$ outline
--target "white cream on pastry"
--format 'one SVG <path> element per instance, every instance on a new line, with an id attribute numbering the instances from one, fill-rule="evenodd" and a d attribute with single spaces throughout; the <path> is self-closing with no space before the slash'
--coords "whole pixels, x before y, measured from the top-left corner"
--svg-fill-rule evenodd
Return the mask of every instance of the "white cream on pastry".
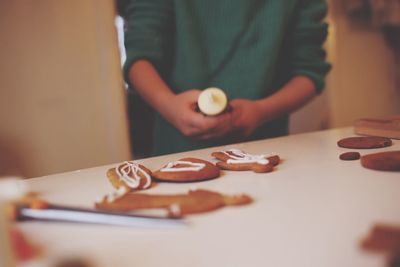
<path id="1" fill-rule="evenodd" d="M 174 172 L 193 171 L 199 171 L 205 167 L 205 164 L 203 163 L 199 163 L 187 161 L 174 161 L 176 162 L 171 162 L 167 164 L 164 168 L 160 169 L 161 172 Z M 175 167 L 178 165 L 186 165 L 188 166 L 180 167 Z"/>
<path id="2" fill-rule="evenodd" d="M 267 165 L 270 161 L 266 158 L 274 155 L 256 155 L 248 154 L 238 149 L 231 149 L 229 150 L 221 152 L 225 154 L 230 157 L 229 158 L 226 162 L 229 164 L 251 163 L 255 163 L 263 165 Z"/>
<path id="3" fill-rule="evenodd" d="M 221 113 L 226 109 L 228 101 L 227 98 L 226 94 L 220 89 L 215 87 L 211 87 L 202 91 L 198 98 L 198 106 L 201 112 L 207 115 L 213 116 Z"/>
<path id="4" fill-rule="evenodd" d="M 105 201 L 106 202 L 111 203 L 120 198 L 124 196 L 129 191 L 124 187 L 122 186 L 115 191 L 106 195 L 104 199 Z"/>
<path id="5" fill-rule="evenodd" d="M 138 164 L 131 161 L 125 161 L 125 162 L 119 165 L 115 168 L 116 173 L 120 179 L 121 180 L 129 187 L 133 189 L 135 189 L 139 187 L 141 179 L 146 179 L 146 183 L 143 186 L 143 188 L 148 188 L 151 184 L 151 178 L 149 174 L 143 169 Z M 142 176 L 139 175 L 141 174 Z"/>

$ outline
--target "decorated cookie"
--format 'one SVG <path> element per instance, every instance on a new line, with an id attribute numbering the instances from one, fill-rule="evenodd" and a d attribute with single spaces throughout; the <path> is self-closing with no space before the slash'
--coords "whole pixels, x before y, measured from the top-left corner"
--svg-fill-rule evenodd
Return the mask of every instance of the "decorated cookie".
<path id="1" fill-rule="evenodd" d="M 340 154 L 339 158 L 342 160 L 349 161 L 353 160 L 357 160 L 360 159 L 360 154 L 359 152 L 355 152 L 351 151 L 353 152 L 347 152 Z"/>
<path id="2" fill-rule="evenodd" d="M 142 165 L 131 161 L 125 161 L 119 165 L 114 168 L 109 169 L 107 172 L 107 176 L 112 185 L 117 189 L 124 187 L 128 191 L 140 189 L 145 189 L 150 187 L 152 182 L 151 177 L 151 171 Z"/>
<path id="3" fill-rule="evenodd" d="M 215 87 L 211 87 L 206 89 L 202 91 L 198 98 L 197 104 L 198 104 L 199 109 L 202 113 L 206 115 L 213 116 L 220 114 L 225 111 L 226 107 L 227 109 L 228 102 L 226 94 L 220 89 Z"/>
<path id="4" fill-rule="evenodd" d="M 367 136 L 363 137 L 352 137 L 346 138 L 339 140 L 337 144 L 338 144 L 339 147 L 355 149 L 365 149 L 380 148 L 387 147 L 392 145 L 392 143 L 391 139 L 383 137 L 370 136 Z"/>
<path id="5" fill-rule="evenodd" d="M 361 163 L 363 167 L 376 170 L 389 171 L 400 171 L 400 151 L 390 151 L 386 152 L 383 152 L 365 155 L 361 157 Z"/>
<path id="6" fill-rule="evenodd" d="M 110 201 L 108 201 L 105 197 L 102 202 L 96 203 L 96 208 L 100 209 L 116 211 L 123 211 L 123 212 L 143 209 L 162 208 L 169 210 L 174 216 L 198 213 L 208 212 L 227 206 L 245 205 L 252 202 L 252 198 L 246 195 L 224 195 L 219 193 L 206 190 L 193 190 L 185 194 L 167 195 L 155 195 L 139 193 L 132 193 L 126 194 L 120 198 Z"/>
<path id="7" fill-rule="evenodd" d="M 232 149 L 224 151 L 214 152 L 213 151 L 212 156 L 221 161 L 217 162 L 217 166 L 223 169 L 237 171 L 253 170 L 255 172 L 271 172 L 273 169 L 273 167 L 279 164 L 280 160 L 279 156 L 275 154 L 263 155 L 256 155 L 248 154 L 240 150 L 236 149 Z"/>
<path id="8" fill-rule="evenodd" d="M 189 182 L 207 180 L 219 177 L 221 171 L 215 165 L 210 162 L 201 159 L 193 158 L 184 158 L 177 161 L 171 162 L 166 165 L 152 174 L 153 178 L 161 181 L 182 182 Z"/>

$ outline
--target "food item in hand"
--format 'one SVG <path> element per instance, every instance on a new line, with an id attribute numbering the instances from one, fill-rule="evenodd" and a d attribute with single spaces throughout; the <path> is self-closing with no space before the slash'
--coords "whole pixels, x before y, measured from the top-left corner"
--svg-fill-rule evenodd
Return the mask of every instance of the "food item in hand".
<path id="1" fill-rule="evenodd" d="M 400 171 L 400 151 L 386 151 L 388 152 L 383 152 L 365 155 L 361 157 L 361 162 L 362 166 L 369 169 L 387 171 Z"/>
<path id="2" fill-rule="evenodd" d="M 385 137 L 367 136 L 365 137 L 351 137 L 342 139 L 337 142 L 337 145 L 340 147 L 354 149 L 365 149 L 380 148 L 387 147 L 392 145 L 392 143 L 391 139 Z"/>
<path id="3" fill-rule="evenodd" d="M 197 104 L 198 104 L 199 109 L 202 113 L 206 115 L 213 116 L 220 114 L 226 110 L 228 102 L 226 94 L 220 89 L 215 87 L 211 87 L 206 89 L 202 91 L 198 98 Z"/>
<path id="4" fill-rule="evenodd" d="M 124 212 L 145 209 L 157 209 L 164 208 L 170 211 L 171 216 L 179 216 L 189 214 L 208 212 L 227 206 L 245 205 L 252 202 L 252 198 L 246 195 L 226 195 L 206 190 L 193 190 L 185 194 L 165 195 L 156 195 L 140 193 L 131 193 L 127 194 L 122 197 L 110 202 L 105 199 L 102 202 L 96 203 L 96 208 L 105 210 L 120 211 Z"/>
<path id="5" fill-rule="evenodd" d="M 207 180 L 219 177 L 220 173 L 220 169 L 210 162 L 201 159 L 193 158 L 184 158 L 177 161 L 171 162 L 166 165 L 152 174 L 153 178 L 161 181 L 180 182 L 187 182 Z"/>
<path id="6" fill-rule="evenodd" d="M 136 163 L 132 161 L 126 161 L 113 168 L 109 169 L 107 172 L 107 176 L 112 185 L 117 189 L 121 187 L 125 187 L 129 191 L 139 189 L 145 189 L 150 187 L 152 182 L 151 177 L 151 171 L 144 166 L 140 164 Z"/>
<path id="7" fill-rule="evenodd" d="M 352 160 L 356 160 L 360 159 L 361 156 L 359 152 L 355 152 L 354 151 L 350 152 L 347 152 L 340 154 L 339 158 L 342 160 L 348 161 Z"/>
<path id="8" fill-rule="evenodd" d="M 241 171 L 252 170 L 259 173 L 266 172 L 271 172 L 275 166 L 279 164 L 280 160 L 279 156 L 275 154 L 263 155 L 255 155 L 249 154 L 237 149 L 230 149 L 230 150 L 214 152 L 211 155 L 221 161 L 217 162 L 217 166 L 223 169 L 237 171 Z"/>

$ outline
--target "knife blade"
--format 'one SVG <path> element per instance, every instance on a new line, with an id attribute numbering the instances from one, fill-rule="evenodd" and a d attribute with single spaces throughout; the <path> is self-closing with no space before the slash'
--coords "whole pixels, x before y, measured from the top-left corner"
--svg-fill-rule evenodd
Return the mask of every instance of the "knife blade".
<path id="1" fill-rule="evenodd" d="M 16 217 L 17 221 L 30 221 L 34 220 L 38 221 L 61 222 L 67 222 L 93 224 L 97 224 L 121 226 L 147 228 L 179 228 L 188 226 L 188 222 L 181 216 L 171 216 L 171 214 L 168 210 L 164 209 L 141 210 L 133 212 L 126 213 L 80 208 L 57 205 L 49 205 L 49 207 L 44 209 L 33 209 L 28 206 L 22 205 L 18 205 L 16 208 Z"/>

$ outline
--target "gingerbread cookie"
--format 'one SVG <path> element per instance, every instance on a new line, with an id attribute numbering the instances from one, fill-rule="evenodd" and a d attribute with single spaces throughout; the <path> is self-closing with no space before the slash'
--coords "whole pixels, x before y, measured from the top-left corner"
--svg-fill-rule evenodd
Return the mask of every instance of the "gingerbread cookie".
<path id="1" fill-rule="evenodd" d="M 366 156 L 361 157 L 361 163 L 363 167 L 376 170 L 389 171 L 400 171 L 400 151 L 389 151 L 387 152 L 383 152 L 365 155 Z"/>
<path id="2" fill-rule="evenodd" d="M 120 211 L 126 212 L 143 209 L 164 208 L 170 211 L 175 216 L 198 213 L 208 212 L 227 206 L 244 205 L 252 202 L 252 198 L 246 195 L 238 195 L 230 196 L 206 190 L 194 190 L 187 193 L 188 194 L 166 195 L 154 195 L 139 193 L 130 193 L 112 201 L 108 201 L 105 197 L 102 201 L 95 204 L 96 208 L 105 210 Z"/>
<path id="3" fill-rule="evenodd" d="M 351 137 L 342 139 L 337 142 L 337 144 L 339 147 L 355 149 L 365 149 L 380 148 L 387 147 L 392 145 L 392 143 L 391 139 L 383 137 L 369 136 L 365 136 L 367 137 Z"/>
<path id="4" fill-rule="evenodd" d="M 361 156 L 359 152 L 347 152 L 340 154 L 339 158 L 342 160 L 348 161 L 352 160 L 356 160 L 360 159 Z"/>
<path id="5" fill-rule="evenodd" d="M 219 177 L 220 173 L 220 169 L 210 162 L 201 159 L 193 158 L 184 158 L 177 161 L 169 163 L 163 167 L 152 174 L 153 178 L 161 181 L 180 182 L 191 182 L 198 181 L 207 180 Z"/>
<path id="6" fill-rule="evenodd" d="M 211 155 L 221 161 L 217 162 L 217 166 L 223 169 L 237 171 L 253 170 L 255 172 L 260 172 L 258 173 L 267 172 L 271 172 L 273 169 L 273 167 L 279 164 L 280 160 L 279 156 L 275 154 L 265 155 L 256 155 L 248 154 L 240 150 L 236 149 L 232 149 L 224 151 L 214 152 Z"/>
<path id="7" fill-rule="evenodd" d="M 107 171 L 107 176 L 112 185 L 117 189 L 123 187 L 127 189 L 127 191 L 135 190 L 140 189 L 145 189 L 150 187 L 152 182 L 151 177 L 151 171 L 142 165 L 131 161 L 125 161 L 116 167 L 112 168 Z"/>

